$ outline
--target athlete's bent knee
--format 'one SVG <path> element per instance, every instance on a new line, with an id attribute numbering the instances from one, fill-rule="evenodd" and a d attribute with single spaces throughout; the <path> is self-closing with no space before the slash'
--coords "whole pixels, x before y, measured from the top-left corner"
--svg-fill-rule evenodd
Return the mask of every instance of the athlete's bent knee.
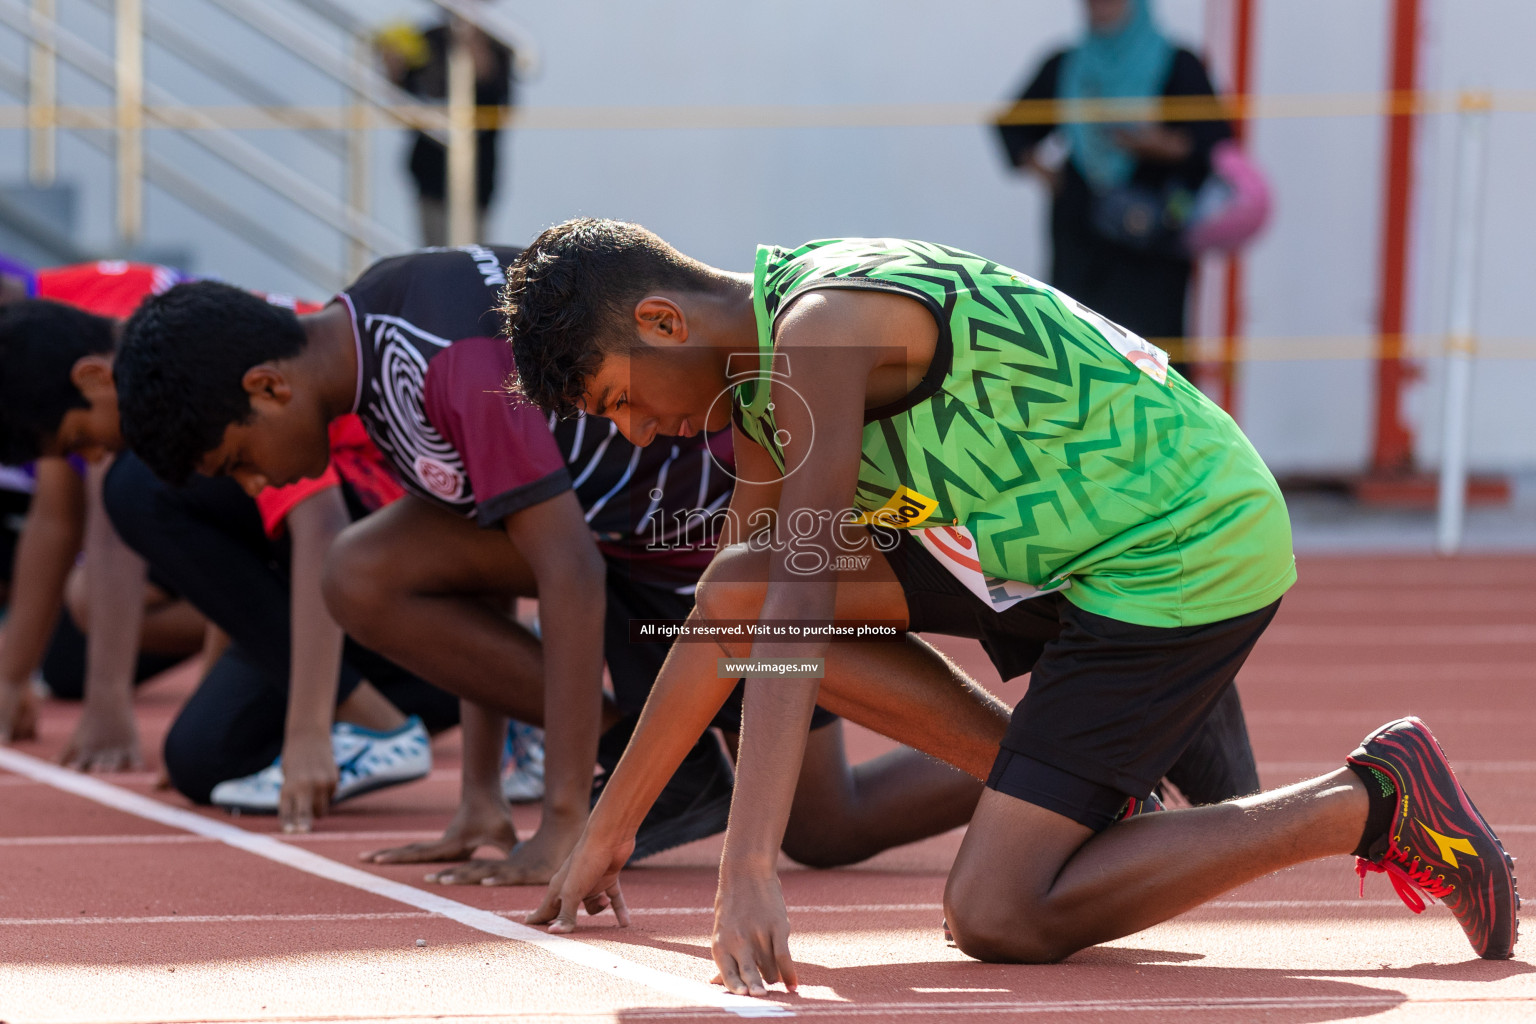
<path id="1" fill-rule="evenodd" d="M 750 551 L 739 545 L 722 551 L 712 562 L 701 579 L 695 593 L 695 608 L 698 616 L 707 620 L 758 620 L 766 590 L 767 561 L 764 553 Z M 746 656 L 751 646 L 750 642 L 739 645 L 724 644 L 732 656 Z"/>
<path id="2" fill-rule="evenodd" d="M 1014 918 L 1007 918 L 994 911 L 974 907 L 970 910 L 946 910 L 946 920 L 958 948 L 971 958 L 990 963 L 1039 964 L 1055 963 L 1077 950 L 1067 945 L 1052 941 L 1027 922 Z"/>
<path id="3" fill-rule="evenodd" d="M 162 763 L 171 784 L 181 794 L 196 804 L 205 805 L 210 802 L 211 790 L 219 780 L 211 777 L 208 768 L 210 755 L 205 738 L 194 724 L 178 717 L 167 734 L 162 751 Z"/>
<path id="4" fill-rule="evenodd" d="M 766 589 L 767 558 L 765 552 L 749 550 L 745 545 L 734 545 L 722 551 L 713 559 L 701 578 L 696 591 L 696 605 L 701 615 L 710 618 L 754 618 L 759 614 Z"/>
<path id="5" fill-rule="evenodd" d="M 382 615 L 388 610 L 393 580 L 388 560 L 366 537 L 349 528 L 341 533 L 332 544 L 326 556 L 322 574 L 322 592 L 328 609 L 345 632 L 364 644 L 368 644 L 368 634 L 379 628 Z"/>
<path id="6" fill-rule="evenodd" d="M 1077 951 L 1078 947 L 1062 940 L 1060 931 L 1052 926 L 1048 910 L 999 891 L 999 879 L 968 879 L 951 875 L 944 897 L 946 921 L 958 948 L 967 955 L 984 962 L 999 963 L 1042 964 L 1056 962 Z"/>

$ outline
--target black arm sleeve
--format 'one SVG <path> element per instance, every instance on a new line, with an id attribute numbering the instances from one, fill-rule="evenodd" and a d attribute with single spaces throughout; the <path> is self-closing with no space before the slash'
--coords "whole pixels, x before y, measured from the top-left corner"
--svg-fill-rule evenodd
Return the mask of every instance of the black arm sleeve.
<path id="1" fill-rule="evenodd" d="M 997 129 L 1010 165 L 1017 167 L 1037 145 L 1058 126 L 1053 123 L 1009 124 L 998 123 Z M 1057 98 L 1060 70 L 1065 52 L 1055 54 L 1042 65 L 1033 79 L 1018 97 L 1019 101 L 1048 100 Z"/>
<path id="2" fill-rule="evenodd" d="M 1202 180 L 1209 171 L 1211 151 L 1218 142 L 1234 137 L 1230 122 L 1224 119 L 1211 119 L 1186 122 L 1170 122 L 1167 127 L 1187 133 L 1193 142 L 1191 154 L 1181 169 L 1184 176 L 1196 181 Z M 1198 57 L 1188 50 L 1180 48 L 1176 52 L 1163 93 L 1166 97 L 1185 96 L 1216 96 L 1215 91 L 1205 67 Z"/>

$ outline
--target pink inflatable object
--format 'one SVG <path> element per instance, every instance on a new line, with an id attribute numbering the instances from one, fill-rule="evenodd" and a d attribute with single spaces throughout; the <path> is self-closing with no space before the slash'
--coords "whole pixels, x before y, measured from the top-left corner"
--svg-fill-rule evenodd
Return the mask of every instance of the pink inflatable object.
<path id="1" fill-rule="evenodd" d="M 1270 188 L 1264 175 L 1234 141 L 1228 140 L 1215 145 L 1211 156 L 1212 178 L 1201 190 L 1192 222 L 1185 232 L 1185 244 L 1192 253 L 1235 250 L 1250 241 L 1266 224 L 1271 210 Z"/>

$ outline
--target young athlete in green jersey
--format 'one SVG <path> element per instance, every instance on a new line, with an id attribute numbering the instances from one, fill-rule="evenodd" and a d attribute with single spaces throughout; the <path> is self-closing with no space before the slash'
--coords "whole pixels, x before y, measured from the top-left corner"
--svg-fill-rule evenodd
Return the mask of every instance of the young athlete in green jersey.
<path id="1" fill-rule="evenodd" d="M 533 921 L 571 930 L 578 905 L 628 918 L 617 881 L 635 827 L 672 767 L 731 688 L 717 655 L 750 660 L 734 805 L 720 873 L 713 955 L 730 990 L 760 994 L 778 979 L 795 986 L 785 910 L 774 867 L 815 702 L 960 766 L 988 782 L 945 889 L 946 918 L 961 949 L 986 960 L 1041 962 L 1150 926 L 1262 874 L 1308 859 L 1355 850 L 1361 870 L 1390 871 L 1400 890 L 1445 898 L 1480 956 L 1509 956 L 1518 904 L 1509 862 L 1417 718 L 1375 731 L 1339 770 L 1279 791 L 1116 823 L 1127 801 L 1146 797 L 1221 698 L 1295 577 L 1285 507 L 1272 477 L 1233 421 L 1172 370 L 1163 352 L 1028 276 L 945 245 L 890 239 L 833 240 L 759 251 L 753 274 L 729 274 L 692 261 L 637 225 L 580 219 L 547 230 L 510 268 L 505 303 L 522 394 L 548 410 L 608 415 L 635 444 L 735 423 L 738 483 L 730 510 L 740 543 L 722 549 L 699 586 L 694 620 L 746 621 L 757 627 L 716 644 L 675 644 L 627 753 Z M 919 642 L 809 638 L 806 625 L 872 623 L 979 638 L 1005 677 L 1031 671 L 1029 692 L 1004 728 L 975 684 Z"/>

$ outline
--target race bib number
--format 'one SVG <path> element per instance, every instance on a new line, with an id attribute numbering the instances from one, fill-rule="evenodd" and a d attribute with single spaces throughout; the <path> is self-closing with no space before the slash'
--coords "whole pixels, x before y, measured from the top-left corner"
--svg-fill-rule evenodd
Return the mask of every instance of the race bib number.
<path id="1" fill-rule="evenodd" d="M 941 566 L 996 612 L 1002 612 L 1023 600 L 1069 588 L 1072 582 L 1067 578 L 1058 585 L 1043 589 L 1024 582 L 1000 579 L 986 573 L 979 562 L 976 540 L 966 527 L 955 525 L 911 531 Z"/>
<path id="2" fill-rule="evenodd" d="M 862 512 L 852 521 L 868 525 L 875 525 L 895 529 L 909 528 L 929 518 L 938 507 L 938 501 L 904 486 L 899 486 L 893 495 L 881 508 L 871 512 Z"/>
<path id="3" fill-rule="evenodd" d="M 1119 353 L 1160 384 L 1166 384 L 1169 367 L 1169 358 L 1167 353 L 1145 339 L 1125 329 L 1067 296 L 1063 296 L 1074 311 L 1084 320 L 1094 326 Z"/>

